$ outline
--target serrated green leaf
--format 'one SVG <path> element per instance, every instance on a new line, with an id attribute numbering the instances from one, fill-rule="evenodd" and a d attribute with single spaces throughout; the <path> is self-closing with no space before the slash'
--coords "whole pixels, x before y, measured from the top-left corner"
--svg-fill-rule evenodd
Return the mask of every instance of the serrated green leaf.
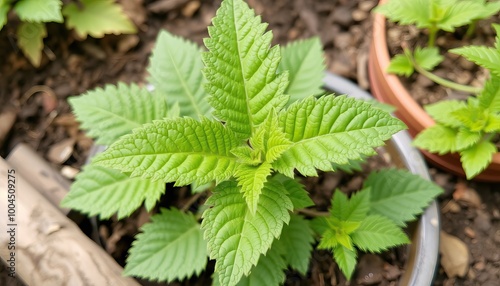
<path id="1" fill-rule="evenodd" d="M 350 250 L 354 250 L 353 245 L 350 234 L 358 228 L 361 222 L 342 221 L 337 218 L 333 216 L 326 219 L 327 225 L 325 230 L 322 235 L 318 248 L 323 249 L 331 249 L 335 247 L 340 244 Z"/>
<path id="2" fill-rule="evenodd" d="M 277 179 L 269 179 L 262 191 L 255 214 L 251 213 L 235 181 L 223 182 L 217 186 L 212 196 L 207 200 L 206 204 L 211 207 L 204 212 L 202 226 L 204 230 L 204 236 L 208 243 L 210 257 L 216 260 L 215 270 L 219 275 L 219 279 L 222 285 L 234 286 L 244 275 L 248 275 L 253 265 L 257 263 L 260 255 L 267 252 L 273 242 L 281 233 L 284 224 L 289 222 L 290 218 L 289 212 L 293 207 L 292 202 L 288 197 L 282 184 Z"/>
<path id="3" fill-rule="evenodd" d="M 314 232 L 316 236 L 320 236 L 321 237 L 328 228 L 328 223 L 326 217 L 316 217 L 311 220 L 309 220 L 309 224 L 311 228 Z"/>
<path id="4" fill-rule="evenodd" d="M 438 21 L 437 26 L 441 29 L 446 31 L 453 32 L 457 26 L 458 27 L 469 24 L 474 20 L 479 19 L 484 8 L 483 4 L 478 1 L 441 1 L 442 5 L 445 10 L 440 20 Z M 435 3 L 439 3 L 439 1 L 435 1 Z"/>
<path id="5" fill-rule="evenodd" d="M 440 101 L 436 103 L 431 104 L 424 107 L 425 111 L 437 122 L 449 127 L 453 127 L 457 128 L 463 126 L 463 124 L 453 116 L 450 114 L 455 111 L 466 107 L 466 103 L 464 101 L 454 100 L 443 100 L 445 101 Z"/>
<path id="6" fill-rule="evenodd" d="M 396 111 L 396 108 L 392 105 L 385 103 L 379 101 L 375 99 L 364 100 L 372 105 L 372 106 L 388 113 L 392 113 L 392 112 Z"/>
<path id="7" fill-rule="evenodd" d="M 250 286 L 273 285 L 280 285 L 284 282 L 286 277 L 284 271 L 287 267 L 285 259 L 283 257 L 283 249 L 277 245 L 277 241 L 275 241 L 270 250 L 266 254 L 262 254 L 259 259 L 257 265 L 253 267 L 248 276 L 244 276 L 239 282 L 236 286 Z"/>
<path id="8" fill-rule="evenodd" d="M 398 22 L 402 25 L 406 25 L 413 24 L 420 28 L 426 28 L 431 25 L 432 9 L 430 9 L 432 0 L 389 0 L 384 5 L 380 5 L 373 10 L 386 16 L 390 21 L 394 22 Z"/>
<path id="9" fill-rule="evenodd" d="M 10 0 L 0 0 L 0 31 L 7 22 L 7 16 L 10 9 Z"/>
<path id="10" fill-rule="evenodd" d="M 342 272 L 349 281 L 355 269 L 356 264 L 357 256 L 356 250 L 350 250 L 345 247 L 341 245 L 338 245 L 332 249 L 333 251 L 334 258 Z"/>
<path id="11" fill-rule="evenodd" d="M 444 57 L 439 54 L 439 49 L 436 47 L 428 47 L 420 48 L 422 47 L 417 47 L 414 52 L 414 56 L 413 56 L 416 63 L 421 67 L 426 70 L 432 70 L 444 60 Z"/>
<path id="12" fill-rule="evenodd" d="M 235 176 L 237 180 L 248 206 L 251 213 L 255 214 L 257 207 L 260 195 L 265 182 L 267 181 L 267 177 L 271 174 L 271 164 L 266 162 L 265 162 L 257 166 L 243 164 L 236 167 Z"/>
<path id="13" fill-rule="evenodd" d="M 273 169 L 292 178 L 294 168 L 306 176 L 317 176 L 317 169 L 324 171 L 332 171 L 332 163 L 345 164 L 352 160 L 360 159 L 364 155 L 370 155 L 374 154 L 373 148 L 381 145 L 395 133 L 405 128 L 403 123 L 389 114 L 373 107 L 368 103 L 343 96 L 336 97 L 329 95 L 317 99 L 311 97 L 293 104 L 286 110 L 279 114 L 280 124 L 288 139 L 293 142 L 289 149 L 282 154 L 280 158 L 273 163 Z"/>
<path id="14" fill-rule="evenodd" d="M 145 125 L 122 137 L 101 154 L 96 157 L 93 162 L 106 167 L 115 168 L 125 172 L 130 172 L 132 177 L 139 176 L 148 179 L 166 182 L 174 182 L 178 186 L 187 185 L 194 182 L 200 185 L 213 181 L 219 182 L 229 179 L 234 174 L 237 163 L 237 158 L 229 152 L 240 144 L 234 133 L 221 123 L 203 119 L 199 121 L 188 117 L 182 118 L 159 120 Z"/>
<path id="15" fill-rule="evenodd" d="M 364 251 L 375 252 L 381 252 L 391 247 L 410 243 L 409 239 L 406 235 L 395 222 L 388 218 L 380 215 L 368 215 L 361 223 L 354 233 L 350 234 L 355 245 L 360 249 Z"/>
<path id="16" fill-rule="evenodd" d="M 475 19 L 486 19 L 496 14 L 500 11 L 500 1 L 495 1 L 479 0 L 481 1 L 475 0 L 469 0 L 471 1 L 482 2 L 477 5 L 483 9 L 479 9 Z"/>
<path id="17" fill-rule="evenodd" d="M 106 34 L 121 34 L 134 33 L 137 31 L 134 25 L 123 12 L 122 8 L 112 0 L 80 0 L 81 6 L 80 6 L 75 3 L 71 3 L 64 6 L 62 12 L 66 19 L 66 25 L 68 29 L 74 28 L 76 33 L 80 38 L 85 39 L 89 35 L 95 38 L 101 38 Z"/>
<path id="18" fill-rule="evenodd" d="M 413 145 L 419 148 L 425 149 L 433 153 L 444 154 L 457 151 L 456 140 L 457 133 L 458 131 L 454 129 L 440 124 L 436 124 L 424 130 L 417 135 L 414 140 Z"/>
<path id="19" fill-rule="evenodd" d="M 284 226 L 282 233 L 278 242 L 283 245 L 285 250 L 284 255 L 286 263 L 293 269 L 304 275 L 306 275 L 309 265 L 312 249 L 312 243 L 315 241 L 313 236 L 314 232 L 310 227 L 308 221 L 299 215 L 293 214 L 288 225 Z"/>
<path id="20" fill-rule="evenodd" d="M 399 226 L 404 226 L 406 222 L 414 220 L 435 197 L 443 192 L 442 189 L 433 183 L 424 179 L 419 176 L 403 170 L 389 169 L 371 173 L 364 183 L 364 188 L 371 188 L 370 214 L 378 214 L 391 219 Z"/>
<path id="21" fill-rule="evenodd" d="M 265 33 L 266 26 L 242 0 L 227 0 L 222 2 L 216 16 L 212 21 L 213 25 L 208 28 L 210 38 L 205 39 L 205 44 L 209 52 L 202 54 L 205 65 L 204 73 L 207 79 L 206 91 L 210 94 L 209 102 L 214 109 L 214 116 L 223 121 L 242 138 L 249 138 L 257 126 L 264 121 L 273 108 L 279 110 L 288 102 L 288 95 L 283 94 L 288 82 L 286 73 L 276 74 L 280 59 L 280 51 L 278 46 L 269 49 L 272 38 L 272 32 Z"/>
<path id="22" fill-rule="evenodd" d="M 190 277 L 195 274 L 198 275 L 204 270 L 207 262 L 207 245 L 203 238 L 203 233 L 199 224 L 194 216 L 190 214 L 183 213 L 176 209 L 162 209 L 160 214 L 155 215 L 151 217 L 151 222 L 146 224 L 141 228 L 142 232 L 136 236 L 136 240 L 133 243 L 127 259 L 127 264 L 124 270 L 124 274 L 153 280 L 166 281 L 170 282 L 176 279 L 181 280 Z"/>
<path id="23" fill-rule="evenodd" d="M 124 218 L 136 210 L 145 200 L 147 210 L 151 210 L 165 190 L 165 184 L 159 181 L 155 182 L 138 178 L 132 178 L 116 170 L 109 169 L 91 164 L 85 167 L 82 172 L 77 175 L 76 180 L 72 185 L 70 191 L 61 203 L 61 206 L 78 210 L 91 216 L 98 215 L 104 219 L 111 217 L 116 212 L 118 219 Z"/>
<path id="24" fill-rule="evenodd" d="M 345 194 L 338 189 L 336 189 L 333 195 L 331 202 L 331 208 L 330 210 L 331 216 L 339 220 L 345 220 L 345 219 L 349 214 L 349 201 L 346 194 Z"/>
<path id="25" fill-rule="evenodd" d="M 346 195 L 337 189 L 334 194 L 332 199 L 331 206 L 332 206 L 330 211 L 332 216 L 336 218 L 340 221 L 361 221 L 365 218 L 368 213 L 370 209 L 370 188 L 366 188 L 352 195 L 349 200 Z"/>
<path id="26" fill-rule="evenodd" d="M 456 143 L 457 150 L 461 150 L 466 149 L 475 144 L 481 139 L 483 135 L 482 132 L 474 132 L 466 128 L 460 128 L 457 134 Z"/>
<path id="27" fill-rule="evenodd" d="M 44 46 L 43 42 L 43 38 L 47 36 L 46 28 L 44 23 L 38 23 L 22 22 L 19 26 L 17 30 L 18 44 L 21 49 L 30 61 L 33 66 L 38 67 L 40 66 L 42 55 L 42 51 Z"/>
<path id="28" fill-rule="evenodd" d="M 244 146 L 239 146 L 231 150 L 231 153 L 237 157 L 241 162 L 241 163 L 250 165 L 255 166 L 261 163 L 262 163 L 262 150 L 256 150 L 247 145 L 242 145 Z"/>
<path id="29" fill-rule="evenodd" d="M 406 55 L 402 54 L 398 54 L 392 58 L 388 67 L 387 68 L 387 73 L 390 73 L 408 77 L 412 75 L 414 71 L 414 69 L 413 65 L 411 61 Z"/>
<path id="30" fill-rule="evenodd" d="M 467 177 L 467 179 L 471 179 L 477 175 L 481 172 L 491 163 L 493 154 L 494 154 L 498 151 L 495 145 L 489 141 L 483 140 L 469 148 L 464 150 L 460 151 L 462 165 Z"/>
<path id="31" fill-rule="evenodd" d="M 288 192 L 288 195 L 291 200 L 293 204 L 294 210 L 308 207 L 314 205 L 314 203 L 309 196 L 308 192 L 307 192 L 302 184 L 295 179 L 290 178 L 279 174 L 274 176 L 283 184 L 285 188 Z"/>
<path id="32" fill-rule="evenodd" d="M 495 48 L 498 50 L 500 50 L 500 25 L 495 23 L 492 24 L 492 25 L 495 31 L 497 36 L 496 35 L 495 42 Z M 500 3 L 499 1 L 498 3 Z"/>
<path id="33" fill-rule="evenodd" d="M 191 42 L 173 35 L 163 29 L 157 38 L 156 44 L 153 50 L 148 69 L 149 75 L 148 80 L 157 90 L 166 95 L 167 101 L 170 106 L 178 101 L 181 116 L 188 116 L 196 118 L 209 115 L 210 107 L 206 98 L 207 96 L 203 88 L 205 81 L 202 72 L 203 63 L 201 59 L 201 55 L 202 49 L 195 44 Z"/>
<path id="34" fill-rule="evenodd" d="M 451 114 L 454 118 L 460 121 L 468 129 L 473 132 L 479 132 L 483 130 L 487 123 L 488 117 L 488 111 L 480 109 L 476 101 L 470 101 L 474 98 L 469 98 L 469 102 L 467 107 L 453 111 Z"/>
<path id="35" fill-rule="evenodd" d="M 119 82 L 117 86 L 111 85 L 107 85 L 103 88 L 97 88 L 86 93 L 80 96 L 69 98 L 69 102 L 77 119 L 81 124 L 81 128 L 87 131 L 87 135 L 96 139 L 96 144 L 106 145 L 110 145 L 122 136 L 129 133 L 134 129 L 139 127 L 154 120 L 168 117 L 168 108 L 164 97 L 156 93 L 150 93 L 146 88 L 142 88 L 134 84 L 128 85 Z"/>
<path id="36" fill-rule="evenodd" d="M 473 62 L 489 70 L 493 74 L 500 77 L 500 50 L 495 48 L 479 46 L 468 46 L 459 48 L 451 49 L 450 52 L 460 55 Z"/>
<path id="37" fill-rule="evenodd" d="M 303 99 L 311 95 L 317 95 L 322 93 L 323 81 L 325 66 L 321 41 L 318 37 L 311 38 L 311 39 L 295 41 L 281 48 L 281 52 L 282 58 L 279 67 L 279 71 L 289 71 L 289 84 L 285 92 L 290 95 L 290 103 Z"/>
<path id="38" fill-rule="evenodd" d="M 496 132 L 500 132 L 500 114 L 490 114 L 489 119 L 488 117 L 488 122 L 485 127 L 484 130 L 486 132 L 491 133 Z"/>
<path id="39" fill-rule="evenodd" d="M 30 22 L 30 23 L 37 22 L 37 23 L 44 22 L 54 22 L 63 23 L 63 17 L 61 13 L 62 0 L 46 0 L 42 1 L 36 0 L 20 0 L 15 3 L 14 9 L 19 18 L 23 21 Z"/>
<path id="40" fill-rule="evenodd" d="M 278 121 L 278 117 L 274 109 L 268 116 L 264 122 L 257 127 L 255 132 L 250 139 L 250 145 L 256 150 L 262 150 L 264 157 L 265 162 L 270 163 L 274 162 L 278 157 L 290 147 L 291 143 L 286 137 L 286 135 L 281 129 Z"/>
<path id="41" fill-rule="evenodd" d="M 500 77 L 492 75 L 488 81 L 486 81 L 485 85 L 482 91 L 478 97 L 480 107 L 484 109 L 488 109 L 492 112 L 500 112 Z"/>

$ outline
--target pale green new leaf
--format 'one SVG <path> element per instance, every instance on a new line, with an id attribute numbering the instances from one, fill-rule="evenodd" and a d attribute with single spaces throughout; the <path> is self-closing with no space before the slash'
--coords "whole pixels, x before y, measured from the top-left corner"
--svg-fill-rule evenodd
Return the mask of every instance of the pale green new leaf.
<path id="1" fill-rule="evenodd" d="M 289 149 L 282 154 L 280 158 L 273 163 L 273 168 L 277 171 L 291 177 L 295 168 L 305 176 L 317 176 L 316 168 L 325 171 L 332 171 L 332 163 L 339 164 L 345 164 L 352 160 L 358 159 L 365 155 L 375 154 L 373 148 L 381 145 L 395 133 L 406 128 L 403 123 L 389 114 L 376 108 L 365 102 L 343 96 L 334 97 L 333 94 L 316 99 L 311 97 L 293 104 L 279 114 L 280 124 L 288 139 L 293 142 Z"/>
<path id="2" fill-rule="evenodd" d="M 364 183 L 364 188 L 371 188 L 370 211 L 371 214 L 378 214 L 391 219 L 399 226 L 404 226 L 406 222 L 414 220 L 434 198 L 443 192 L 441 188 L 435 184 L 405 170 L 389 169 L 371 173 Z"/>
<path id="3" fill-rule="evenodd" d="M 80 0 L 82 9 L 75 3 L 71 3 L 64 6 L 62 12 L 66 19 L 66 25 L 69 29 L 74 28 L 76 33 L 80 38 L 85 39 L 89 35 L 95 38 L 101 38 L 106 34 L 121 34 L 134 33 L 137 31 L 135 26 L 124 13 L 120 5 L 111 0 Z"/>
<path id="4" fill-rule="evenodd" d="M 340 221 L 341 220 L 345 220 L 346 216 L 347 218 L 349 214 L 349 201 L 347 195 L 343 193 L 340 189 L 336 189 L 331 200 L 331 208 L 330 210 L 331 216 L 335 218 Z"/>
<path id="5" fill-rule="evenodd" d="M 14 9 L 19 18 L 23 21 L 34 23 L 32 22 L 54 22 L 63 23 L 63 17 L 61 13 L 62 0 L 20 0 L 15 4 Z"/>
<path id="6" fill-rule="evenodd" d="M 480 18 L 484 7 L 479 1 L 446 1 L 441 1 L 443 7 L 444 12 L 442 16 L 438 21 L 437 26 L 441 29 L 446 31 L 453 32 L 457 26 L 458 27 L 469 24 L 474 20 Z M 439 0 L 434 2 L 439 3 Z"/>
<path id="7" fill-rule="evenodd" d="M 477 143 L 482 139 L 483 133 L 481 132 L 474 132 L 466 128 L 460 128 L 458 131 L 456 141 L 456 146 L 459 151 L 466 149 Z"/>
<path id="8" fill-rule="evenodd" d="M 432 11 L 430 8 L 432 0 L 390 0 L 383 5 L 381 5 L 373 10 L 386 16 L 390 21 L 394 22 L 398 22 L 402 25 L 406 25 L 413 24 L 420 28 L 426 28 L 431 25 Z"/>
<path id="9" fill-rule="evenodd" d="M 204 230 L 204 236 L 208 243 L 210 258 L 216 260 L 215 270 L 218 274 L 221 284 L 230 286 L 235 285 L 243 275 L 248 275 L 253 265 L 257 263 L 260 255 L 266 253 L 275 239 L 280 236 L 284 224 L 289 222 L 290 218 L 289 212 L 293 207 L 292 203 L 286 194 L 286 190 L 278 180 L 270 179 L 265 185 L 260 196 L 256 213 L 252 214 L 235 181 L 223 182 L 217 186 L 212 196 L 207 200 L 206 204 L 211 207 L 204 212 L 202 226 Z"/>
<path id="10" fill-rule="evenodd" d="M 262 254 L 259 259 L 257 265 L 253 267 L 248 276 L 244 276 L 239 282 L 236 286 L 250 286 L 273 285 L 280 285 L 284 282 L 286 277 L 284 271 L 287 267 L 285 259 L 284 260 L 283 255 L 284 249 L 278 245 L 278 241 L 275 241 L 270 250 L 266 254 Z"/>
<path id="11" fill-rule="evenodd" d="M 335 192 L 332 199 L 331 206 L 332 206 L 330 211 L 333 217 L 334 217 L 341 221 L 361 221 L 365 218 L 368 213 L 370 209 L 370 188 L 366 188 L 352 195 L 350 199 L 346 198 L 348 197 L 338 189 Z"/>
<path id="12" fill-rule="evenodd" d="M 10 9 L 10 0 L 0 0 L 0 31 L 7 22 L 7 16 Z"/>
<path id="13" fill-rule="evenodd" d="M 463 56 L 467 59 L 489 70 L 493 74 L 500 77 L 500 50 L 495 48 L 480 46 L 468 46 L 459 48 L 451 49 L 450 52 Z"/>
<path id="14" fill-rule="evenodd" d="M 460 121 L 468 129 L 473 132 L 479 132 L 485 129 L 488 119 L 488 111 L 483 109 L 479 107 L 479 105 L 472 96 L 469 100 L 467 107 L 457 110 L 451 113 L 452 116 Z"/>
<path id="15" fill-rule="evenodd" d="M 61 203 L 63 207 L 75 209 L 87 214 L 90 216 L 99 215 L 101 219 L 106 219 L 117 213 L 118 219 L 124 218 L 136 210 L 145 200 L 147 210 L 151 210 L 165 190 L 165 183 L 158 181 L 155 182 L 136 177 L 132 178 L 116 170 L 109 169 L 91 164 L 85 167 L 82 172 L 77 175 L 76 180 L 71 186 L 71 190 Z"/>
<path id="16" fill-rule="evenodd" d="M 380 215 L 369 215 L 364 219 L 356 230 L 350 235 L 355 245 L 360 249 L 364 251 L 375 252 L 381 252 L 391 247 L 410 243 L 409 239 L 399 226 L 395 224 L 395 222 L 388 218 Z"/>
<path id="17" fill-rule="evenodd" d="M 484 109 L 488 109 L 492 112 L 500 112 L 500 77 L 492 75 L 488 81 L 486 81 L 484 88 L 478 97 L 480 107 Z"/>
<path id="18" fill-rule="evenodd" d="M 500 1 L 474 0 L 468 0 L 471 1 L 476 1 L 478 4 L 482 9 L 478 10 L 478 14 L 476 18 L 477 19 L 486 19 L 496 14 L 500 11 Z"/>
<path id="19" fill-rule="evenodd" d="M 500 132 L 500 114 L 490 114 L 489 119 L 488 117 L 488 122 L 485 127 L 484 130 L 486 132 L 491 133 L 496 132 Z"/>
<path id="20" fill-rule="evenodd" d="M 199 185 L 214 181 L 218 182 L 226 180 L 233 176 L 237 163 L 236 157 L 230 153 L 230 150 L 239 145 L 240 141 L 235 136 L 233 132 L 219 122 L 215 122 L 204 119 L 200 121 L 188 117 L 182 118 L 159 120 L 136 129 L 132 133 L 122 137 L 105 151 L 94 159 L 93 163 L 131 173 L 132 177 L 139 176 L 148 179 L 166 182 L 174 182 L 178 186 L 187 185 L 194 182 Z"/>
<path id="21" fill-rule="evenodd" d="M 425 149 L 433 153 L 444 154 L 457 151 L 456 140 L 457 133 L 458 131 L 454 129 L 440 124 L 436 124 L 424 130 L 416 136 L 413 143 L 416 147 L 420 148 Z"/>
<path id="22" fill-rule="evenodd" d="M 122 136 L 129 133 L 134 129 L 139 127 L 154 120 L 168 117 L 168 108 L 164 97 L 157 93 L 151 93 L 145 88 L 140 87 L 134 84 L 128 85 L 119 82 L 117 86 L 111 85 L 107 85 L 103 88 L 97 88 L 82 95 L 69 98 L 69 102 L 77 119 L 81 124 L 81 128 L 87 131 L 87 135 L 96 139 L 96 144 L 109 145 Z"/>
<path id="23" fill-rule="evenodd" d="M 203 233 L 199 224 L 193 215 L 184 213 L 176 209 L 162 209 L 160 214 L 155 215 L 151 217 L 151 222 L 144 225 L 141 229 L 141 233 L 137 235 L 128 256 L 124 274 L 154 280 L 165 281 L 170 282 L 176 279 L 181 280 L 201 273 L 205 268 L 207 261 L 207 245 L 203 237 Z"/>
<path id="24" fill-rule="evenodd" d="M 325 66 L 321 41 L 318 37 L 311 38 L 311 39 L 295 41 L 281 48 L 281 52 L 282 58 L 279 67 L 279 71 L 289 71 L 289 84 L 285 92 L 290 95 L 290 103 L 303 99 L 311 95 L 317 95 L 322 93 L 323 81 Z"/>
<path id="25" fill-rule="evenodd" d="M 286 137 L 286 135 L 281 129 L 278 121 L 278 117 L 274 109 L 267 117 L 263 123 L 259 125 L 250 139 L 250 145 L 256 150 L 260 150 L 264 153 L 265 157 L 265 162 L 270 163 L 274 162 L 284 152 L 290 147 L 291 143 Z"/>
<path id="26" fill-rule="evenodd" d="M 466 107 L 466 103 L 464 101 L 456 100 L 444 100 L 436 103 L 431 104 L 424 107 L 425 111 L 437 122 L 449 127 L 453 127 L 457 128 L 463 126 L 461 122 L 453 116 L 451 114 L 455 111 Z"/>
<path id="27" fill-rule="evenodd" d="M 314 243 L 314 233 L 306 219 L 299 215 L 293 214 L 288 225 L 284 226 L 282 233 L 278 242 L 279 244 L 283 245 L 285 250 L 284 255 L 286 263 L 293 269 L 304 275 L 306 275 L 309 265 L 312 249 L 312 243 Z"/>
<path id="28" fill-rule="evenodd" d="M 18 44 L 20 48 L 30 61 L 35 67 L 39 67 L 41 62 L 42 54 L 43 46 L 44 48 L 43 40 L 47 35 L 46 28 L 44 23 L 38 23 L 22 22 L 19 26 L 17 30 Z"/>
<path id="29" fill-rule="evenodd" d="M 414 56 L 413 54 L 414 59 L 418 66 L 419 66 L 426 70 L 432 70 L 444 60 L 444 57 L 439 54 L 439 49 L 436 47 L 428 47 L 420 48 L 422 47 L 417 47 L 414 52 Z"/>
<path id="30" fill-rule="evenodd" d="M 356 264 L 357 256 L 356 250 L 350 250 L 345 247 L 341 245 L 337 245 L 332 249 L 334 258 L 342 272 L 348 280 L 350 279 L 355 269 Z"/>
<path id="31" fill-rule="evenodd" d="M 242 0 L 227 0 L 222 2 L 216 16 L 213 20 L 213 25 L 208 28 L 210 38 L 205 39 L 205 44 L 209 52 L 202 54 L 205 65 L 204 73 L 208 81 L 206 89 L 210 95 L 209 102 L 214 109 L 214 116 L 223 121 L 242 138 L 249 138 L 257 126 L 264 121 L 273 108 L 279 110 L 288 102 L 288 96 L 283 93 L 288 83 L 287 73 L 276 74 L 280 60 L 280 51 L 278 46 L 271 48 L 272 32 L 265 33 L 266 26 Z"/>
<path id="32" fill-rule="evenodd" d="M 245 199 L 252 214 L 255 214 L 257 208 L 259 197 L 266 181 L 267 181 L 267 177 L 271 174 L 271 164 L 266 162 L 265 162 L 257 166 L 255 166 L 244 164 L 239 165 L 236 167 L 235 176 L 237 180 Z"/>
<path id="33" fill-rule="evenodd" d="M 471 179 L 477 175 L 485 169 L 491 163 L 493 154 L 498 153 L 497 147 L 492 143 L 488 141 L 483 140 L 469 148 L 464 150 L 460 151 L 462 165 L 467 177 L 467 179 Z"/>
<path id="34" fill-rule="evenodd" d="M 202 49 L 195 44 L 191 42 L 171 34 L 168 31 L 162 30 L 157 38 L 156 44 L 153 50 L 148 69 L 149 75 L 148 81 L 159 91 L 167 96 L 167 102 L 171 105 L 178 101 L 180 109 L 181 116 L 188 116 L 196 118 L 209 115 L 210 107 L 206 99 L 206 94 L 203 87 L 205 83 L 203 75 L 201 71 L 203 64 L 201 57 Z"/>
<path id="35" fill-rule="evenodd" d="M 390 73 L 408 77 L 412 75 L 414 71 L 414 69 L 413 65 L 411 61 L 406 55 L 402 54 L 398 54 L 392 58 L 388 67 L 387 68 L 387 72 Z"/>

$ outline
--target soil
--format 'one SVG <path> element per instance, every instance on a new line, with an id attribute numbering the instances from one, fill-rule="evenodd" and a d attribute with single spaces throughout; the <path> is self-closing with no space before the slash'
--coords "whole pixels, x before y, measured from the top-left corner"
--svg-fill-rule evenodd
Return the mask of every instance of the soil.
<path id="1" fill-rule="evenodd" d="M 206 28 L 221 1 L 197 0 L 121 0 L 139 29 L 136 35 L 110 35 L 100 39 L 89 38 L 83 41 L 77 41 L 75 35 L 58 24 L 49 24 L 41 68 L 33 68 L 21 53 L 15 43 L 16 20 L 10 21 L 0 32 L 0 87 L 0 155 L 5 156 L 18 142 L 26 142 L 66 175 L 77 172 L 85 162 L 92 142 L 80 131 L 67 103 L 68 96 L 80 94 L 90 89 L 119 81 L 145 83 L 147 60 L 159 29 L 163 28 L 200 44 L 207 35 Z M 367 64 L 371 25 L 370 11 L 376 4 L 376 0 L 279 0 L 273 1 L 247 0 L 273 31 L 275 44 L 283 44 L 292 40 L 319 35 L 325 50 L 328 70 L 352 79 L 363 88 L 368 89 Z M 447 191 L 439 198 L 442 208 L 442 229 L 466 243 L 470 254 L 469 269 L 463 278 L 447 276 L 442 266 L 437 271 L 435 285 L 496 285 L 500 279 L 500 193 L 496 192 L 498 185 L 463 182 L 458 177 L 430 168 L 434 180 Z M 350 285 L 394 285 L 403 268 L 404 250 L 396 249 L 380 256 L 361 255 L 358 272 Z M 133 236 L 149 216 L 145 211 L 138 211 L 130 218 L 122 221 L 110 220 L 88 228 L 88 232 L 97 231 L 101 237 L 101 243 L 122 265 Z M 288 273 L 286 285 L 346 285 L 343 277 L 331 261 L 331 254 L 317 250 L 313 255 L 308 281 L 296 273 Z M 324 200 L 338 183 L 344 180 L 336 174 L 326 174 L 321 177 L 310 179 L 307 183 L 315 201 L 323 200 L 323 209 L 327 206 Z M 180 188 L 170 197 L 161 198 L 180 207 L 190 199 L 188 188 Z M 210 275 L 205 272 L 200 278 L 171 285 L 206 285 Z M 22 285 L 7 279 L 5 270 L 0 262 L 0 285 Z M 72 147 L 71 156 L 62 158 L 55 156 L 60 147 Z M 349 180 L 347 192 L 359 186 L 363 178 L 354 177 Z M 373 275 L 376 279 L 370 281 L 362 280 Z M 144 281 L 140 281 L 145 285 L 158 285 Z M 386 278 L 383 282 L 377 281 L 380 276 Z M 199 197 L 199 204 L 205 198 Z"/>

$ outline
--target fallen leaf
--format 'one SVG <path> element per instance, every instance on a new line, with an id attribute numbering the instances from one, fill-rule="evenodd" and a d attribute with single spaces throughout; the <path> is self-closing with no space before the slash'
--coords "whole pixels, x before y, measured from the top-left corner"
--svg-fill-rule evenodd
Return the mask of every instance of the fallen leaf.
<path id="1" fill-rule="evenodd" d="M 469 251 L 467 245 L 463 241 L 456 237 L 448 234 L 441 230 L 440 235 L 440 241 L 439 250 L 441 254 L 441 265 L 449 278 L 452 278 L 458 276 L 463 277 L 467 274 L 469 267 Z"/>

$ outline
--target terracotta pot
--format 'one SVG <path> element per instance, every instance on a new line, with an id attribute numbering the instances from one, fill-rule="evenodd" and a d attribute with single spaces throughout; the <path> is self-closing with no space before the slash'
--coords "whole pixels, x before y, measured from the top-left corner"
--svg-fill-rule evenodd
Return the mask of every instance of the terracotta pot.
<path id="1" fill-rule="evenodd" d="M 434 120 L 430 117 L 420 105 L 410 96 L 409 92 L 403 85 L 397 76 L 386 73 L 390 60 L 386 37 L 386 18 L 380 14 L 374 14 L 372 42 L 371 43 L 369 61 L 369 75 L 372 94 L 379 100 L 394 106 L 398 109 L 395 113 L 400 119 L 406 123 L 412 136 L 416 136 L 421 131 L 435 124 Z M 465 173 L 461 165 L 459 153 L 454 153 L 439 155 L 421 150 L 425 157 L 433 164 L 443 169 L 460 176 L 465 177 Z M 484 171 L 474 178 L 473 180 L 493 182 L 500 182 L 500 153 L 496 153 L 490 165 Z M 380 3 L 385 3 L 387 0 L 381 0 Z"/>
<path id="2" fill-rule="evenodd" d="M 399 285 L 420 286 L 429 286 L 433 285 L 434 274 L 438 263 L 440 220 L 437 203 L 433 202 L 426 210 L 417 222 L 409 226 L 412 242 L 409 246 L 409 252 L 408 259 L 404 274 L 400 278 Z M 407 131 L 401 131 L 396 134 L 389 140 L 384 148 L 390 155 L 392 161 L 399 167 L 408 169 L 411 172 L 419 175 L 426 179 L 430 180 L 428 169 L 419 151 L 412 146 L 410 137 Z M 372 99 L 371 95 L 360 88 L 351 82 L 341 77 L 327 72 L 324 82 L 326 89 L 341 94 L 347 94 L 353 97 L 363 99 Z"/>

